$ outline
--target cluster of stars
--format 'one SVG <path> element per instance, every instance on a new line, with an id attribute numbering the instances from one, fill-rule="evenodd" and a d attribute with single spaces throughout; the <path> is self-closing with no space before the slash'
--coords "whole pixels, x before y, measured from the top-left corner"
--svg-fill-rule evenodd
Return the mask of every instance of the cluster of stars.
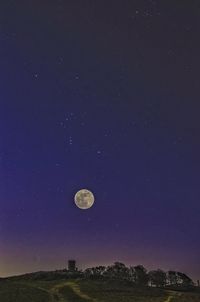
<path id="1" fill-rule="evenodd" d="M 74 112 L 69 112 L 69 114 L 66 114 L 64 120 L 59 122 L 59 125 L 66 131 L 65 138 L 65 142 L 69 147 L 73 145 L 73 134 L 74 128 L 78 126 L 83 127 L 85 126 L 85 120 L 87 117 L 87 112 L 83 112 L 79 114 L 75 114 Z M 91 152 L 95 152 L 97 153 L 99 159 L 103 154 L 104 153 L 102 149 L 103 148 L 98 148 L 96 144 L 92 144 L 94 145 L 89 146 Z M 103 134 L 105 138 L 109 138 L 111 135 L 111 131 L 107 131 Z"/>

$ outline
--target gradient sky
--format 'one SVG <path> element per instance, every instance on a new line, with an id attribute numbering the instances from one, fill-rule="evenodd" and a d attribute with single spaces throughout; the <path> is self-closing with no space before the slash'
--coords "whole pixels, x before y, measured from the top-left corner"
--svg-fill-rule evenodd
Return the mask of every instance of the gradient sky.
<path id="1" fill-rule="evenodd" d="M 200 134 L 199 101 L 200 97 L 199 82 L 200 58 L 200 10 L 199 1 L 120 1 L 116 0 L 84 1 L 79 0 L 17 1 L 1 1 L 0 8 L 0 242 L 0 276 L 43 270 L 48 270 L 66 267 L 68 257 L 77 259 L 79 267 L 101 264 L 110 264 L 117 260 L 131 265 L 142 264 L 148 268 L 176 269 L 187 273 L 195 279 L 200 277 L 200 241 L 199 237 L 200 221 Z M 73 200 L 74 195 L 80 188 L 87 188 L 93 191 L 96 201 L 90 210 L 81 210 L 76 207 Z"/>

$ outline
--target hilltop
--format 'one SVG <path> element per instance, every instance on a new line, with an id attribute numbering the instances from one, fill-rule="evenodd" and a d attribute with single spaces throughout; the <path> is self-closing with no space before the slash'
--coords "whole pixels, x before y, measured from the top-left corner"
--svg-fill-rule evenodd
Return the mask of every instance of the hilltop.
<path id="1" fill-rule="evenodd" d="M 192 279 L 185 274 L 180 272 L 172 271 L 165 272 L 159 269 L 148 272 L 141 264 L 133 267 L 126 267 L 122 262 L 116 262 L 110 266 L 99 266 L 85 269 L 84 271 L 78 271 L 75 260 L 69 260 L 67 269 L 52 271 L 42 271 L 0 279 L 0 301 L 4 302 L 85 302 L 90 301 L 97 302 L 187 302 L 200 302 L 200 289 L 194 285 Z"/>
<path id="2" fill-rule="evenodd" d="M 155 302 L 200 302 L 200 294 L 196 291 L 190 292 L 172 291 L 164 289 L 152 288 L 147 287 L 145 288 L 137 288 L 128 282 L 97 280 L 76 279 L 62 280 L 46 281 L 32 280 L 26 280 L 22 278 L 18 278 L 18 280 L 8 279 L 0 281 L 0 302 L 7 302 L 65 302 L 69 301 L 76 302 L 85 302 L 89 301 L 98 302 Z"/>

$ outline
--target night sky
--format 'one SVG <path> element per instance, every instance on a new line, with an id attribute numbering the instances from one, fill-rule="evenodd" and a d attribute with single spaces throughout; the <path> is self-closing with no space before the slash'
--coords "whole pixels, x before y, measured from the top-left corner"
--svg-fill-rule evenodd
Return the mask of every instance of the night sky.
<path id="1" fill-rule="evenodd" d="M 27 272 L 65 268 L 70 257 L 76 259 L 79 268 L 100 264 L 107 265 L 117 260 L 129 265 L 143 264 L 147 269 L 157 268 L 183 271 L 195 279 L 200 278 L 200 218 L 200 102 L 200 55 L 200 6 L 198 1 L 109 0 L 105 1 L 57 0 L 51 1 L 27 0 L 21 1 L 7 0 L 0 3 L 0 275 L 3 276 Z M 74 205 L 74 194 L 84 187 L 94 192 L 95 200 L 93 207 L 87 210 L 81 210 Z"/>

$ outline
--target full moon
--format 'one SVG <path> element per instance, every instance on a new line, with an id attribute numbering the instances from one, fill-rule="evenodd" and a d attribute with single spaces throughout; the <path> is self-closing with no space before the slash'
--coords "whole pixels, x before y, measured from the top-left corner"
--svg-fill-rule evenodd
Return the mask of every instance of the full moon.
<path id="1" fill-rule="evenodd" d="M 86 189 L 82 189 L 78 191 L 75 195 L 74 200 L 77 207 L 81 209 L 89 209 L 94 203 L 94 196 L 92 192 Z"/>

